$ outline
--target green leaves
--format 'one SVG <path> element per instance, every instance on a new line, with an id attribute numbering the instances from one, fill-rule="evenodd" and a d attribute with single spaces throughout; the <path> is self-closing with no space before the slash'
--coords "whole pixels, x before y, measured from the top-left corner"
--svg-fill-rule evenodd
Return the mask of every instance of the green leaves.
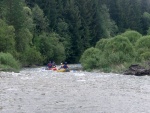
<path id="1" fill-rule="evenodd" d="M 105 70 L 105 69 L 111 71 L 111 68 L 115 68 L 115 66 L 121 65 L 125 63 L 129 63 L 135 60 L 135 51 L 134 47 L 130 42 L 127 37 L 121 36 L 122 35 L 118 35 L 112 38 L 106 39 L 102 39 L 99 41 L 97 43 L 95 47 L 96 48 L 91 48 L 86 50 L 83 54 L 80 61 L 81 61 L 82 66 L 86 69 L 92 69 L 99 68 Z"/>
<path id="2" fill-rule="evenodd" d="M 92 69 L 96 68 L 99 64 L 98 64 L 100 59 L 101 53 L 101 51 L 99 49 L 91 47 L 92 48 L 87 49 L 83 54 L 81 57 L 80 61 L 84 69 Z"/>
<path id="3" fill-rule="evenodd" d="M 5 70 L 15 70 L 13 69 L 18 70 L 20 68 L 20 64 L 19 63 L 10 53 L 6 53 L 0 52 L 0 68 L 5 68 Z"/>
<path id="4" fill-rule="evenodd" d="M 0 51 L 3 52 L 8 52 L 13 53 L 15 50 L 15 34 L 14 33 L 15 31 L 13 26 L 8 26 L 4 21 L 0 19 Z"/>
<path id="5" fill-rule="evenodd" d="M 146 60 L 150 59 L 147 57 L 149 57 L 150 47 L 150 35 L 146 35 L 148 36 L 144 36 L 141 38 L 136 42 L 136 47 L 135 45 L 136 49 L 136 50 L 138 54 L 138 57 L 137 55 L 138 59 L 142 59 Z"/>
<path id="6" fill-rule="evenodd" d="M 36 4 L 32 10 L 33 14 L 33 18 L 35 25 L 36 28 L 35 29 L 36 33 L 38 34 L 45 30 L 46 30 L 46 29 L 48 26 L 47 18 L 45 17 L 44 16 L 43 10 L 41 9 L 39 9 L 41 8 L 37 5 Z"/>
<path id="7" fill-rule="evenodd" d="M 16 32 L 23 27 L 24 22 L 25 20 L 25 16 L 23 12 L 23 1 L 17 0 L 10 0 L 12 1 L 8 0 L 5 0 L 4 3 L 4 4 L 6 11 L 6 18 L 7 22 L 9 25 L 13 25 L 15 29 Z"/>
<path id="8" fill-rule="evenodd" d="M 27 29 L 20 29 L 17 35 L 16 43 L 18 43 L 16 45 L 18 52 L 22 52 L 23 53 L 27 48 L 28 47 L 32 44 L 32 40 L 33 36 L 29 30 Z"/>
<path id="9" fill-rule="evenodd" d="M 53 60 L 57 63 L 59 63 L 65 60 L 66 56 L 65 55 L 65 50 L 64 45 L 60 42 L 58 36 L 59 38 L 59 35 L 55 33 L 50 33 L 52 34 L 43 34 L 38 37 L 37 36 L 37 40 L 36 44 L 39 49 L 39 51 L 40 51 L 42 55 L 46 57 L 45 62 L 48 62 L 49 60 Z"/>
<path id="10" fill-rule="evenodd" d="M 41 65 L 44 59 L 39 51 L 36 51 L 38 50 L 34 47 L 30 47 L 28 48 L 27 48 L 21 56 L 21 62 L 23 66 L 30 66 L 37 65 Z"/>
<path id="11" fill-rule="evenodd" d="M 121 34 L 123 36 L 127 37 L 131 43 L 135 46 L 136 41 L 142 37 L 142 36 L 139 32 L 131 30 L 127 31 L 126 32 Z"/>

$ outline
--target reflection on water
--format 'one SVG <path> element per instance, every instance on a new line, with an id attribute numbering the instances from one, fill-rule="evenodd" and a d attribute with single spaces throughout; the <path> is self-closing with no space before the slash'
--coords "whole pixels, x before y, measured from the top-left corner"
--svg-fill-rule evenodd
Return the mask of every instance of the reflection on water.
<path id="1" fill-rule="evenodd" d="M 150 76 L 143 76 L 139 77 L 135 76 L 128 76 L 116 74 L 108 73 L 95 73 L 79 71 L 73 71 L 64 73 L 62 72 L 56 72 L 47 70 L 43 67 L 39 68 L 30 68 L 23 69 L 20 73 L 16 73 L 0 72 L 0 113 L 150 113 Z"/>

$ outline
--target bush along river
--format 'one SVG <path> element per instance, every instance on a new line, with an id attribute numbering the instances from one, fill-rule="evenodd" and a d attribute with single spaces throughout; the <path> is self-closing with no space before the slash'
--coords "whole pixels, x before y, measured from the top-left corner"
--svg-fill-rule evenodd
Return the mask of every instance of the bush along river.
<path id="1" fill-rule="evenodd" d="M 89 72 L 80 71 L 60 72 L 45 70 L 45 67 L 38 68 L 27 68 L 20 71 L 20 73 L 8 72 L 0 72 L 0 113 L 150 113 L 150 76 L 135 76 L 116 74 L 111 73 Z"/>

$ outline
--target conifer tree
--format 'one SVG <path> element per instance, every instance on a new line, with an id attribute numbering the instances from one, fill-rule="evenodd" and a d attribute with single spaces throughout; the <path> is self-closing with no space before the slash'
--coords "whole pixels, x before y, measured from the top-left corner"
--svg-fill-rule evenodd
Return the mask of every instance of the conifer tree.
<path id="1" fill-rule="evenodd" d="M 23 7 L 23 2 L 19 0 L 5 0 L 4 2 L 6 10 L 6 18 L 7 22 L 9 25 L 13 25 L 15 29 L 16 33 L 22 28 L 25 20 L 24 18 Z"/>
<path id="2" fill-rule="evenodd" d="M 39 34 L 44 31 L 46 31 L 46 30 L 48 26 L 47 16 L 46 18 L 44 15 L 44 13 L 42 9 L 37 5 L 35 5 L 32 10 L 34 23 L 35 25 L 35 33 Z"/>

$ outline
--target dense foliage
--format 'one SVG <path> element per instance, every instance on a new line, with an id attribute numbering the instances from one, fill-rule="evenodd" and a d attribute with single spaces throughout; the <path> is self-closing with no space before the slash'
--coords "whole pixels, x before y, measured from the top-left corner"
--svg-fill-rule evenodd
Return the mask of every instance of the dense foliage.
<path id="1" fill-rule="evenodd" d="M 83 53 L 87 49 L 95 46 L 93 55 L 97 55 L 101 53 L 101 58 L 97 61 L 100 63 L 105 65 L 104 67 L 114 62 L 118 64 L 127 61 L 131 61 L 130 56 L 136 56 L 137 60 L 139 54 L 146 60 L 150 53 L 145 53 L 140 52 L 146 49 L 140 46 L 139 42 L 136 41 L 141 39 L 143 35 L 150 34 L 150 0 L 10 0 L 1 0 L 0 3 L 0 52 L 9 53 L 16 59 L 21 62 L 22 66 L 37 65 L 42 65 L 46 63 L 50 60 L 54 60 L 57 64 L 63 61 L 67 61 L 69 63 L 77 63 Z M 110 58 L 106 64 L 104 60 L 107 54 L 109 54 L 108 58 Z M 94 67 L 103 67 L 102 65 L 95 64 Z M 133 55 L 131 55 L 129 49 L 133 50 Z M 96 53 L 98 49 L 100 49 L 100 53 Z M 128 31 L 127 29 L 131 29 L 133 31 Z M 120 37 L 116 35 L 121 34 Z M 94 56 L 88 56 L 92 58 Z M 90 63 L 91 60 L 87 61 Z M 116 44 L 115 46 L 112 44 Z M 114 39 L 110 38 L 113 37 Z M 91 51 L 92 49 L 88 50 Z M 114 61 L 119 60 L 116 62 Z"/>
<path id="2" fill-rule="evenodd" d="M 128 30 L 130 31 L 125 31 L 127 32 L 120 34 L 123 36 L 127 37 L 132 44 L 135 45 L 136 41 L 140 38 L 143 36 L 142 35 L 136 31 L 134 31 Z"/>
<path id="3" fill-rule="evenodd" d="M 20 67 L 20 66 L 19 62 L 9 53 L 6 53 L 0 52 L 0 69 L 4 70 L 2 69 L 6 70 L 15 71 L 18 71 Z"/>
<path id="4" fill-rule="evenodd" d="M 148 60 L 150 59 L 150 35 L 146 35 L 148 36 L 144 36 L 137 41 L 136 44 L 136 48 L 138 55 L 141 59 Z"/>
<path id="5" fill-rule="evenodd" d="M 104 71 L 111 71 L 115 70 L 115 71 L 119 69 L 119 71 L 121 71 L 120 69 L 125 69 L 125 66 L 128 66 L 133 63 L 137 63 L 139 62 L 146 61 L 150 60 L 150 40 L 150 36 L 143 36 L 139 33 L 134 31 L 128 31 L 120 35 L 118 35 L 114 37 L 106 39 L 101 39 L 101 40 L 97 42 L 96 46 L 88 49 L 84 52 L 80 60 L 82 65 L 83 65 L 84 69 L 92 69 L 93 67 L 96 69 L 101 69 Z M 95 56 L 97 57 L 92 57 Z"/>
<path id="6" fill-rule="evenodd" d="M 99 49 L 95 48 L 92 47 L 92 48 L 87 49 L 82 56 L 80 62 L 81 60 L 82 65 L 84 68 L 85 69 L 93 69 L 97 67 L 98 67 L 101 54 L 101 51 Z"/>

